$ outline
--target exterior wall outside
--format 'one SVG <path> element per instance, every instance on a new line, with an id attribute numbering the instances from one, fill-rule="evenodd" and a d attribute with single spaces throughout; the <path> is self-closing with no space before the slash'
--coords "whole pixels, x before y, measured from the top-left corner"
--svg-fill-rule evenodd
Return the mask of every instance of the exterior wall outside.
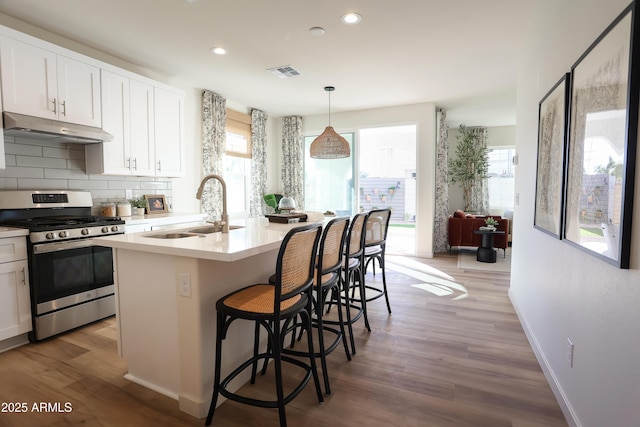
<path id="1" fill-rule="evenodd" d="M 538 3 L 529 23 L 530 32 L 522 45 L 518 77 L 516 148 L 520 160 L 515 173 L 516 192 L 519 196 L 519 205 L 515 206 L 514 235 L 518 243 L 513 246 L 510 296 L 525 330 L 552 387 L 571 425 L 588 427 L 637 425 L 640 418 L 640 372 L 637 368 L 640 341 L 633 338 L 640 335 L 640 285 L 640 226 L 640 174 L 636 174 L 630 270 L 618 269 L 564 242 L 533 228 L 537 147 L 538 102 L 628 4 L 629 0 L 571 0 L 560 2 L 546 0 Z M 567 338 L 575 344 L 573 368 L 567 362 Z"/>

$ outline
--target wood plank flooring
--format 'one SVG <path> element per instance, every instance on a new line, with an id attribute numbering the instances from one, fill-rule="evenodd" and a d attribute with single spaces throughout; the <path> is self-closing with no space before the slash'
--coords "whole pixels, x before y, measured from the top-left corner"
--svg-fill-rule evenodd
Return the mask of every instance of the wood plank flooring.
<path id="1" fill-rule="evenodd" d="M 456 257 L 444 254 L 428 260 L 404 258 L 389 262 L 387 276 L 393 314 L 388 315 L 383 299 L 369 304 L 372 332 L 367 334 L 361 321 L 354 325 L 357 353 L 349 363 L 340 346 L 328 357 L 332 394 L 319 404 L 311 383 L 287 408 L 288 426 L 353 426 L 516 427 L 563 426 L 567 424 L 541 371 L 507 296 L 510 275 L 503 273 L 467 271 L 456 268 Z M 205 422 L 178 411 L 177 402 L 123 379 L 128 367 L 116 354 L 115 323 L 113 317 L 43 342 L 28 345 L 0 354 L 0 402 L 5 411 L 10 403 L 27 403 L 27 413 L 0 413 L 0 427 L 42 426 L 201 426 Z M 213 425 L 227 427 L 278 426 L 277 410 L 250 407 L 227 401 L 216 410 Z M 257 384 L 244 386 L 247 393 L 266 393 L 272 384 L 270 370 L 266 376 L 258 378 Z M 33 404 L 50 404 L 49 412 L 33 412 Z M 368 280 L 380 281 L 379 271 L 375 278 L 369 273 Z"/>

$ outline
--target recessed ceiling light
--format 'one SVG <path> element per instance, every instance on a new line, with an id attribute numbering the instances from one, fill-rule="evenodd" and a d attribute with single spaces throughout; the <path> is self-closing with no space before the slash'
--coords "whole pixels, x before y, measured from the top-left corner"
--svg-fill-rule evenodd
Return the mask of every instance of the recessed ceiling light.
<path id="1" fill-rule="evenodd" d="M 359 23 L 361 20 L 361 15 L 358 15 L 360 14 L 353 12 L 352 12 L 344 14 L 341 18 L 342 22 L 346 24 L 353 25 Z"/>
<path id="2" fill-rule="evenodd" d="M 314 35 L 315 36 L 321 36 L 325 34 L 325 30 L 321 27 L 313 27 L 309 29 L 310 34 Z"/>
<path id="3" fill-rule="evenodd" d="M 220 47 L 213 47 L 212 49 L 211 47 L 211 52 L 218 55 L 222 55 L 226 54 L 226 50 L 224 48 Z"/>

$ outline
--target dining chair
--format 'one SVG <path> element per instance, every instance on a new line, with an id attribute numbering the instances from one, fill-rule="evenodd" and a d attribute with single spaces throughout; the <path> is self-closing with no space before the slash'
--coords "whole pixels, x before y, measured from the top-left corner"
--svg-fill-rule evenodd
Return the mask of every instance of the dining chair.
<path id="1" fill-rule="evenodd" d="M 313 286 L 316 256 L 322 228 L 320 224 L 310 224 L 291 229 L 284 237 L 279 250 L 276 263 L 275 284 L 254 284 L 231 293 L 216 301 L 217 319 L 213 394 L 205 425 L 211 424 L 219 395 L 244 404 L 268 408 L 278 408 L 280 427 L 286 427 L 285 405 L 293 400 L 313 377 L 319 402 L 324 402 L 314 355 L 311 320 Z M 221 367 L 223 342 L 232 323 L 241 319 L 255 322 L 254 345 L 253 355 L 241 364 L 221 380 Z M 275 373 L 275 400 L 266 400 L 248 397 L 230 390 L 228 385 L 246 369 L 251 368 L 251 384 L 255 383 L 258 363 L 262 360 L 266 362 L 272 360 Z M 284 336 L 296 317 L 307 336 L 307 363 L 302 359 L 282 354 Z M 304 373 L 293 390 L 284 395 L 283 378 L 283 362 L 300 368 Z M 266 351 L 260 351 L 259 333 L 262 328 L 267 331 L 268 343 Z"/>

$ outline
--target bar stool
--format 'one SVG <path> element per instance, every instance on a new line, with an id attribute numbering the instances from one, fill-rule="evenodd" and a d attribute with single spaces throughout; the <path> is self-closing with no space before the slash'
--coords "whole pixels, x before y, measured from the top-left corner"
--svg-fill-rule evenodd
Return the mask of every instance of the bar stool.
<path id="1" fill-rule="evenodd" d="M 375 276 L 375 262 L 377 259 L 382 275 L 383 286 L 380 288 L 370 285 L 365 285 L 365 289 L 371 291 L 366 298 L 366 303 L 384 296 L 389 314 L 391 314 L 391 309 L 388 296 L 385 269 L 385 254 L 387 233 L 391 214 L 391 209 L 376 209 L 369 211 L 366 230 L 364 254 L 365 263 L 363 273 L 366 273 L 370 262 L 373 267 L 373 273 Z"/>
<path id="2" fill-rule="evenodd" d="M 338 312 L 338 321 L 325 323 L 323 316 L 326 306 L 334 302 L 335 297 L 339 299 L 342 285 L 342 279 L 341 274 L 343 254 L 342 249 L 344 245 L 350 219 L 346 217 L 332 219 L 326 224 L 321 238 L 316 263 L 316 273 L 314 281 L 314 296 L 313 305 L 314 309 L 312 315 L 313 325 L 317 332 L 319 350 L 315 353 L 315 357 L 320 358 L 322 369 L 326 396 L 331 394 L 326 358 L 342 341 L 347 359 L 352 360 L 348 347 L 342 310 Z M 295 341 L 295 327 L 292 331 L 292 344 L 290 348 L 283 349 L 282 353 L 303 356 L 307 353 L 292 348 Z M 325 343 L 325 332 L 333 333 L 334 339 Z M 331 299 L 327 303 L 327 298 Z"/>
<path id="3" fill-rule="evenodd" d="M 285 405 L 291 401 L 301 392 L 313 376 L 318 400 L 323 403 L 323 400 L 314 354 L 311 323 L 312 299 L 312 286 L 314 278 L 316 253 L 322 229 L 318 223 L 292 228 L 285 236 L 279 250 L 276 267 L 275 284 L 255 284 L 236 291 L 223 297 L 216 302 L 217 318 L 216 347 L 213 394 L 205 425 L 211 424 L 219 394 L 234 401 L 255 406 L 270 408 L 278 408 L 281 427 L 286 427 Z M 245 361 L 221 381 L 222 345 L 231 324 L 238 319 L 243 319 L 255 322 L 254 350 L 252 357 Z M 251 367 L 251 384 L 255 383 L 257 365 L 260 360 L 268 361 L 273 360 L 276 383 L 276 400 L 263 400 L 251 398 L 232 392 L 228 388 L 230 382 L 246 369 Z M 297 315 L 307 336 L 307 348 L 308 362 L 282 354 L 283 340 L 286 332 Z M 283 362 L 302 368 L 305 373 L 299 383 L 288 395 L 284 395 L 282 374 Z M 268 336 L 267 351 L 259 353 L 259 334 L 261 327 L 267 330 Z"/>
<path id="4" fill-rule="evenodd" d="M 355 342 L 353 332 L 353 324 L 362 317 L 364 317 L 365 326 L 369 332 L 371 331 L 366 310 L 366 300 L 360 300 L 359 295 L 364 293 L 363 271 L 364 261 L 364 243 L 366 222 L 368 217 L 368 213 L 360 213 L 353 216 L 348 232 L 344 248 L 344 260 L 342 270 L 342 298 L 334 298 L 329 301 L 327 313 L 333 305 L 337 305 L 339 310 L 344 306 L 346 315 L 346 322 L 349 334 L 351 347 L 351 354 L 356 355 Z M 326 323 L 334 324 L 338 322 L 326 320 Z M 352 309 L 355 309 L 355 315 L 352 316 Z M 355 294 L 356 289 L 358 290 L 358 298 Z"/>

